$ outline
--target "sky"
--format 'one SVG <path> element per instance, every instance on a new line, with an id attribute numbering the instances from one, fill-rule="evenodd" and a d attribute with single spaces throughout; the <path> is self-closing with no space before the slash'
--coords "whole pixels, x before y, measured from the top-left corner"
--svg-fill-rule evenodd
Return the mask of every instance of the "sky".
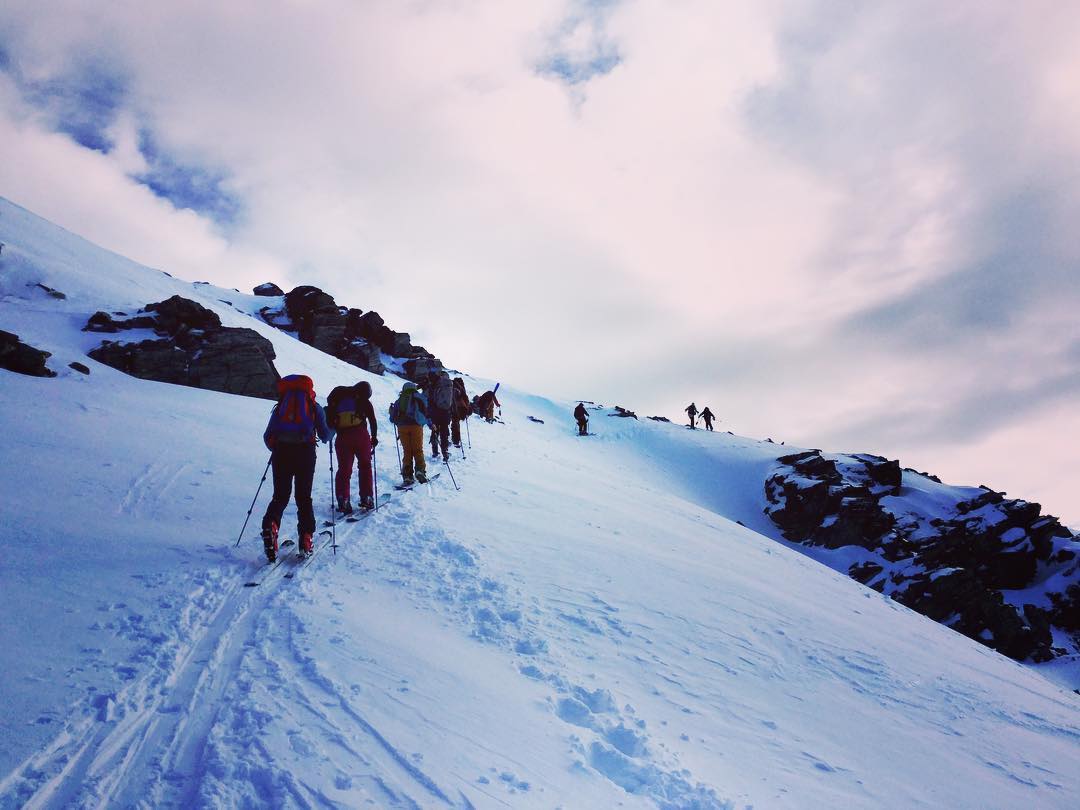
<path id="1" fill-rule="evenodd" d="M 0 12 L 0 194 L 105 247 L 178 276 L 246 290 L 261 282 L 319 285 L 345 305 L 374 310 L 451 365 L 549 396 L 587 399 L 677 419 L 688 402 L 711 406 L 725 431 L 829 450 L 879 452 L 958 484 L 983 484 L 1035 501 L 1080 528 L 1080 474 L 1074 461 L 1080 429 L 1080 81 L 1080 6 L 1061 2 L 760 0 L 595 0 L 354 2 L 345 0 L 82 2 L 6 0 Z"/>

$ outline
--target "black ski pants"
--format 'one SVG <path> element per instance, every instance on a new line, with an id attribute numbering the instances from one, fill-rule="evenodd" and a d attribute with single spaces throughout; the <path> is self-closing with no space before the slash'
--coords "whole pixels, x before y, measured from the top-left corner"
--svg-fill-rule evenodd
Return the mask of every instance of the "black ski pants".
<path id="1" fill-rule="evenodd" d="M 295 498 L 298 515 L 298 535 L 307 533 L 314 534 L 316 527 L 311 493 L 316 464 L 316 451 L 315 444 L 279 444 L 272 453 L 272 462 L 274 490 L 272 499 L 263 518 L 264 528 L 271 522 L 280 524 L 283 513 L 288 504 L 295 484 Z"/>

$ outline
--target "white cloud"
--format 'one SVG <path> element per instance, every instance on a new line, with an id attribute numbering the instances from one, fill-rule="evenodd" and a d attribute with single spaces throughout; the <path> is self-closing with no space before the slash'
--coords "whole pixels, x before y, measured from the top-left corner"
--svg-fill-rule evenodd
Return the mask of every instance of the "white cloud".
<path id="1" fill-rule="evenodd" d="M 643 410 L 674 412 L 683 399 L 710 400 L 733 429 L 808 442 L 874 439 L 845 425 L 886 425 L 892 413 L 915 413 L 889 441 L 890 453 L 930 446 L 929 435 L 973 400 L 1018 385 L 1055 403 L 1071 396 L 1053 385 L 1078 362 L 1063 349 L 1080 339 L 1068 317 L 1080 297 L 1074 269 L 1080 254 L 1079 58 L 1080 13 L 1065 4 L 910 3 L 853 5 L 814 1 L 755 3 L 639 0 L 595 6 L 570 2 L 216 3 L 150 4 L 10 3 L 0 14 L 0 44 L 30 77 L 49 78 L 83 52 L 109 57 L 130 79 L 128 106 L 110 131 L 117 148 L 106 157 L 44 130 L 8 88 L 0 93 L 1 133 L 17 158 L 0 169 L 4 195 L 113 249 L 181 275 L 244 288 L 263 280 L 324 285 L 344 303 L 375 309 L 449 361 L 547 393 L 619 400 Z M 191 163 L 226 168 L 245 213 L 227 237 L 191 211 L 178 211 L 129 178 L 138 171 L 137 127 L 146 123 L 169 152 Z M 543 68 L 555 54 L 577 63 L 616 53 L 619 61 L 571 88 Z M 942 461 L 989 452 L 973 437 L 941 454 Z M 1050 430 L 1031 414 L 984 429 Z"/>

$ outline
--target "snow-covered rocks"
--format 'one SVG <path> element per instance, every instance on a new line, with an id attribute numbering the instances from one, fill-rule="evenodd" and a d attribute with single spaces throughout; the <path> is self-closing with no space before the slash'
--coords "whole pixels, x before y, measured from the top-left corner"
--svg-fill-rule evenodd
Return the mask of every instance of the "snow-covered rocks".
<path id="1" fill-rule="evenodd" d="M 250 328 L 223 327 L 219 316 L 196 302 L 175 295 L 163 301 L 149 304 L 135 317 L 117 321 L 106 312 L 98 311 L 89 320 L 83 331 L 113 333 L 128 330 L 152 330 L 157 338 L 125 342 L 107 340 L 87 353 L 94 359 L 138 378 L 255 397 L 274 398 L 279 375 L 274 365 L 275 351 L 272 343 Z"/>
<path id="2" fill-rule="evenodd" d="M 868 455 L 824 455 L 816 449 L 783 457 L 764 485 L 769 505 L 765 511 L 789 540 L 830 550 L 815 557 L 931 618 L 1018 660 L 1046 661 L 1080 648 L 1076 615 L 1080 599 L 1080 541 L 1053 517 L 1041 516 L 1040 505 L 1011 499 L 989 489 L 948 487 L 930 477 L 900 469 L 898 462 Z M 850 548 L 863 548 L 853 561 Z"/>
<path id="3" fill-rule="evenodd" d="M 31 376 L 44 377 L 55 377 L 56 373 L 47 368 L 46 361 L 52 353 L 34 348 L 22 342 L 16 334 L 0 330 L 0 368 Z"/>

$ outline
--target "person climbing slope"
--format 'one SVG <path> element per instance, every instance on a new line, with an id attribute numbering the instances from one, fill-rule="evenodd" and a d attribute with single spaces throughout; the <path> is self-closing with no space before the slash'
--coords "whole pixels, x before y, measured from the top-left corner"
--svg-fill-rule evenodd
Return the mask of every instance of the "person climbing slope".
<path id="1" fill-rule="evenodd" d="M 464 380 L 460 377 L 453 379 L 454 400 L 451 424 L 451 441 L 455 447 L 461 447 L 461 422 L 469 417 L 470 409 L 470 401 L 466 390 Z"/>
<path id="2" fill-rule="evenodd" d="M 440 448 L 443 461 L 449 460 L 450 425 L 454 407 L 454 388 L 447 372 L 441 371 L 429 387 L 431 391 L 428 411 L 431 422 L 432 437 L 431 441 L 433 458 L 437 458 Z"/>
<path id="3" fill-rule="evenodd" d="M 685 410 L 689 417 L 689 426 L 692 430 L 696 428 L 695 423 L 695 416 L 697 415 L 698 411 L 693 401 Z"/>
<path id="4" fill-rule="evenodd" d="M 713 420 L 715 419 L 715 415 L 711 411 L 707 405 L 700 415 L 705 424 L 706 430 L 709 431 L 713 431 Z"/>
<path id="5" fill-rule="evenodd" d="M 579 435 L 588 435 L 588 423 L 589 419 L 587 410 L 582 402 L 580 402 L 573 412 L 578 425 Z"/>
<path id="6" fill-rule="evenodd" d="M 480 396 L 478 404 L 479 410 L 479 414 L 489 423 L 495 421 L 494 408 L 497 406 L 501 407 L 494 391 L 490 389 Z"/>
<path id="7" fill-rule="evenodd" d="M 404 486 L 413 485 L 415 469 L 415 481 L 427 483 L 426 466 L 423 448 L 424 444 L 423 427 L 428 423 L 426 399 L 413 382 L 405 382 L 398 397 L 389 407 L 390 421 L 396 426 L 402 451 L 402 463 L 401 472 Z"/>
<path id="8" fill-rule="evenodd" d="M 333 434 L 326 422 L 325 413 L 315 400 L 314 386 L 310 377 L 303 375 L 289 375 L 278 381 L 278 401 L 271 413 L 263 438 L 264 443 L 271 452 L 274 492 L 262 522 L 264 549 L 269 562 L 276 561 L 280 522 L 295 484 L 295 498 L 298 516 L 297 534 L 300 553 L 306 555 L 313 551 L 312 538 L 316 528 L 311 492 L 316 463 L 316 444 L 318 440 L 329 442 Z"/>
<path id="9" fill-rule="evenodd" d="M 346 515 L 353 513 L 350 496 L 350 485 L 354 458 L 358 466 L 360 482 L 359 489 L 359 507 L 365 511 L 374 508 L 372 464 L 372 455 L 377 442 L 377 423 L 371 399 L 371 385 L 366 381 L 361 381 L 352 386 L 340 386 L 333 389 L 329 395 L 326 415 L 328 424 L 336 433 L 336 452 L 339 466 L 335 478 L 335 491 L 339 513 Z"/>

